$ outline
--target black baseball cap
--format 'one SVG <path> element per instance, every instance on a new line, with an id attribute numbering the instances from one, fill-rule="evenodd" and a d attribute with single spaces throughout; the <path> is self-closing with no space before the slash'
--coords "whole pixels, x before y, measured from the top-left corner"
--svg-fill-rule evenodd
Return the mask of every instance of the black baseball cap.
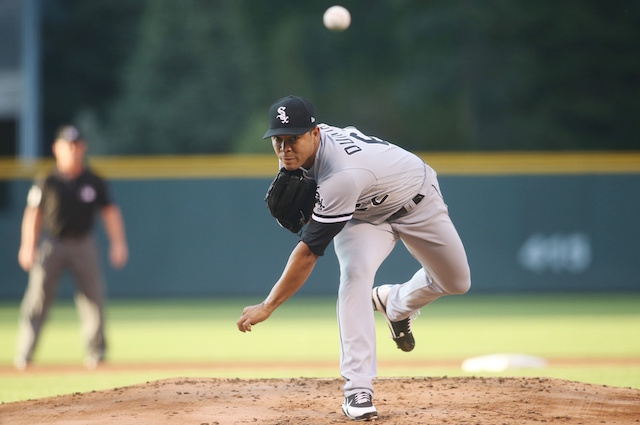
<path id="1" fill-rule="evenodd" d="M 298 135 L 306 133 L 317 125 L 316 114 L 314 106 L 307 100 L 301 97 L 291 95 L 275 101 L 269 109 L 269 130 L 264 134 L 264 139 L 279 135 Z"/>
<path id="2" fill-rule="evenodd" d="M 56 134 L 56 140 L 60 139 L 69 142 L 75 142 L 82 141 L 83 139 L 79 131 L 75 126 L 69 125 L 64 125 L 59 128 Z"/>

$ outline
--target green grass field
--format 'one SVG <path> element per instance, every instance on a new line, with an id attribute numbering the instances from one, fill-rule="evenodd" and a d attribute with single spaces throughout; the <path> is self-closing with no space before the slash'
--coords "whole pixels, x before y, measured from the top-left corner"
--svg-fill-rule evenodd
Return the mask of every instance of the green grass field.
<path id="1" fill-rule="evenodd" d="M 19 302 L 0 302 L 0 403 L 118 387 L 178 376 L 236 378 L 338 377 L 339 348 L 334 299 L 315 299 L 295 297 L 285 304 L 265 323 L 255 326 L 252 333 L 241 334 L 235 325 L 243 306 L 260 300 L 220 299 L 183 300 L 112 300 L 108 307 L 109 368 L 87 371 L 69 366 L 82 364 L 83 354 L 78 321 L 73 304 L 65 300 L 57 303 L 43 332 L 33 368 L 22 373 L 15 372 L 12 366 Z M 417 347 L 412 353 L 403 353 L 395 348 L 381 315 L 377 314 L 379 377 L 417 376 L 541 376 L 613 386 L 640 388 L 640 294 L 599 295 L 474 296 L 470 295 L 444 298 L 425 308 L 414 325 Z M 541 356 L 550 361 L 544 369 L 512 369 L 498 373 L 464 373 L 460 366 L 463 359 L 494 353 L 514 353 Z"/>

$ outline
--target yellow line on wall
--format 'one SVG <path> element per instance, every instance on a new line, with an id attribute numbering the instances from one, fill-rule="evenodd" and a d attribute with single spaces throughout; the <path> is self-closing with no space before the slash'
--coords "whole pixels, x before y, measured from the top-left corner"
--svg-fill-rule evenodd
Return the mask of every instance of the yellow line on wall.
<path id="1" fill-rule="evenodd" d="M 420 153 L 419 155 L 441 175 L 479 176 L 496 175 L 559 175 L 592 174 L 633 174 L 640 173 L 640 151 L 622 152 L 516 153 L 512 152 L 488 153 Z M 90 157 L 89 162 L 93 168 L 106 177 L 113 179 L 250 178 L 274 177 L 277 171 L 277 160 L 273 154 L 260 155 L 205 155 L 171 156 L 109 157 Z M 24 162 L 11 158 L 0 159 L 0 180 L 31 179 L 39 172 L 47 170 L 53 166 L 53 161 L 48 159 L 31 162 Z"/>
<path id="2" fill-rule="evenodd" d="M 640 173 L 640 152 L 595 153 L 591 152 L 543 153 L 521 153 L 504 152 L 500 153 L 451 154 L 427 153 L 420 156 L 441 175 L 544 175 L 587 174 L 630 174 Z"/>

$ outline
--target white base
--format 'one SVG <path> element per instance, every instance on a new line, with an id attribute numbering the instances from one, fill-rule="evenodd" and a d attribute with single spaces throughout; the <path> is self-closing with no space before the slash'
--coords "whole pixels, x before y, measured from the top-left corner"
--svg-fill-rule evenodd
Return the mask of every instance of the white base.
<path id="1" fill-rule="evenodd" d="M 471 358 L 464 360 L 462 364 L 462 370 L 466 372 L 500 372 L 509 369 L 532 368 L 543 368 L 547 365 L 547 361 L 543 358 L 524 354 L 512 354 L 507 353 L 503 354 L 494 354 Z"/>

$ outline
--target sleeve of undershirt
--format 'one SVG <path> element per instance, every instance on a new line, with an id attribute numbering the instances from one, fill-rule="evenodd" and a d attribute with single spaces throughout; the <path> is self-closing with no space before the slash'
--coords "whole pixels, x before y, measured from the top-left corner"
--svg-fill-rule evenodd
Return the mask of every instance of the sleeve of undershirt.
<path id="1" fill-rule="evenodd" d="M 347 221 L 344 221 L 336 223 L 320 223 L 312 219 L 303 235 L 301 240 L 308 246 L 313 253 L 319 256 L 323 256 L 326 248 L 334 237 L 343 229 Z"/>

